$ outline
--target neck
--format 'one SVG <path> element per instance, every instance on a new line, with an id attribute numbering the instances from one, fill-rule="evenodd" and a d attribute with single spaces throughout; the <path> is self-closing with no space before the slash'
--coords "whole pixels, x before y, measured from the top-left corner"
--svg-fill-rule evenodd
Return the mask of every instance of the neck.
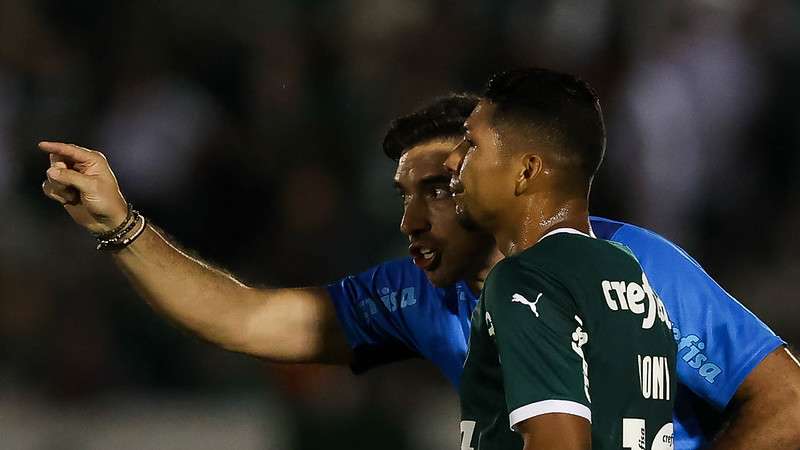
<path id="1" fill-rule="evenodd" d="M 476 275 L 467 281 L 467 283 L 472 292 L 477 296 L 482 289 L 486 278 L 491 270 L 497 262 L 498 262 L 505 257 L 498 248 L 494 247 L 486 261 L 486 263 L 482 268 L 477 271 Z"/>
<path id="2" fill-rule="evenodd" d="M 506 217 L 500 219 L 494 233 L 499 250 L 507 257 L 521 252 L 533 246 L 547 233 L 558 228 L 573 228 L 579 231 L 589 234 L 590 230 L 588 208 L 588 200 L 580 198 L 573 198 L 565 200 L 546 200 L 543 205 L 541 202 L 536 203 L 531 199 L 521 204 L 519 208 L 510 208 L 509 213 Z"/>

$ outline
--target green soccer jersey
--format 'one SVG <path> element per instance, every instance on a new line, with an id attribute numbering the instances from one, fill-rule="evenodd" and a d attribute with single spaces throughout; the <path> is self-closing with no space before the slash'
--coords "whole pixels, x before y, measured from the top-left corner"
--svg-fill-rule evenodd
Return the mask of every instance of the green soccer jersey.
<path id="1" fill-rule="evenodd" d="M 591 423 L 593 450 L 628 449 L 655 450 L 672 449 L 672 412 L 676 386 L 675 346 L 668 317 L 662 302 L 653 292 L 639 264 L 626 247 L 590 237 L 573 229 L 559 229 L 548 234 L 534 246 L 497 264 L 487 279 L 478 305 L 473 314 L 469 351 L 461 381 L 462 450 L 523 449 L 522 436 L 512 430 L 522 421 L 547 413 L 565 413 L 583 417 Z"/>

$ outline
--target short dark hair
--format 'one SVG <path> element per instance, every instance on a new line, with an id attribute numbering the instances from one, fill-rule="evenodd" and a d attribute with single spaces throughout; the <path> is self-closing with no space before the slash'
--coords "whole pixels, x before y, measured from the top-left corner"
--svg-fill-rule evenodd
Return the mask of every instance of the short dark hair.
<path id="1" fill-rule="evenodd" d="M 489 80 L 484 97 L 497 107 L 493 116 L 493 122 L 507 121 L 527 132 L 546 139 L 560 150 L 565 151 L 564 156 L 577 163 L 590 182 L 599 168 L 605 152 L 606 142 L 606 131 L 598 96 L 589 83 L 575 76 L 541 68 L 527 68 L 507 71 L 496 74 Z"/>
<path id="2" fill-rule="evenodd" d="M 390 158 L 396 161 L 408 150 L 417 145 L 433 139 L 456 138 L 463 136 L 464 131 L 463 124 L 477 105 L 480 99 L 477 95 L 469 93 L 459 93 L 446 95 L 435 99 L 430 103 L 411 114 L 396 119 L 392 121 L 383 142 L 384 153 Z"/>

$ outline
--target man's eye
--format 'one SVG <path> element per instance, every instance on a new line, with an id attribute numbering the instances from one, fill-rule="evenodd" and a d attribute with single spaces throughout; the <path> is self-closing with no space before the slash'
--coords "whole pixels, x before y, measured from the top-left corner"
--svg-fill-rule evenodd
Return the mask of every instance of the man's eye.
<path id="1" fill-rule="evenodd" d="M 449 188 L 439 187 L 433 190 L 433 198 L 437 200 L 443 199 L 450 198 L 451 194 Z"/>

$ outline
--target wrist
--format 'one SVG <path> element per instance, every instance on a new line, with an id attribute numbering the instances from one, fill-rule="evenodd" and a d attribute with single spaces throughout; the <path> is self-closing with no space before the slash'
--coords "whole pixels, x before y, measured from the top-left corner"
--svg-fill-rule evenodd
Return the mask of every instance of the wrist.
<path id="1" fill-rule="evenodd" d="M 124 242 L 127 240 L 131 240 L 139 237 L 138 235 L 142 234 L 146 228 L 148 224 L 144 216 L 140 214 L 136 219 L 133 227 L 129 230 L 123 233 L 119 238 L 120 242 Z"/>
<path id="2" fill-rule="evenodd" d="M 129 204 L 127 215 L 123 222 L 113 230 L 109 232 L 101 234 L 94 234 L 97 241 L 97 250 L 109 250 L 113 251 L 123 249 L 135 241 L 145 230 L 147 226 L 146 218 Z"/>
<path id="3" fill-rule="evenodd" d="M 116 208 L 116 212 L 111 213 L 98 218 L 97 226 L 98 230 L 92 232 L 96 237 L 101 236 L 110 236 L 120 231 L 134 218 L 132 214 L 132 205 L 129 203 L 123 203 Z"/>
<path id="4" fill-rule="evenodd" d="M 131 211 L 132 207 L 129 203 L 126 207 L 119 212 L 113 215 L 108 216 L 108 218 L 103 221 L 102 225 L 106 230 L 103 234 L 108 234 L 116 230 L 121 229 L 125 225 L 127 221 L 131 219 Z"/>
<path id="5" fill-rule="evenodd" d="M 102 230 L 94 231 L 93 229 L 92 233 L 98 241 L 107 239 L 113 236 L 117 236 L 123 234 L 133 226 L 136 216 L 131 204 L 127 204 L 124 211 L 117 214 L 112 218 L 109 216 L 104 220 L 99 221 L 102 228 Z"/>

